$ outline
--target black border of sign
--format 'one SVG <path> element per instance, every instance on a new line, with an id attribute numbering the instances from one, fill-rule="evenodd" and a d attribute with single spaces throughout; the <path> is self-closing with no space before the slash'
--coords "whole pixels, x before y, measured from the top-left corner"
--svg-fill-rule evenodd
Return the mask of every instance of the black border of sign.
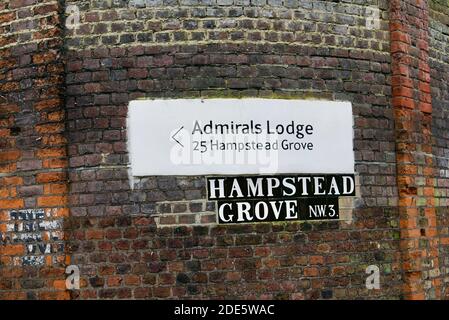
<path id="1" fill-rule="evenodd" d="M 322 174 L 318 173 L 313 173 L 309 174 L 303 173 L 296 173 L 286 174 L 272 174 L 267 174 L 229 175 L 209 175 L 205 176 L 206 182 L 207 201 L 215 202 L 215 210 L 216 220 L 218 225 L 252 224 L 257 223 L 295 222 L 322 221 L 341 221 L 340 216 L 339 197 L 357 197 L 356 174 L 354 173 L 326 173 Z M 285 198 L 279 197 L 265 197 L 247 198 L 247 197 L 235 199 L 210 199 L 209 179 L 228 179 L 254 177 L 261 178 L 265 178 L 269 177 L 282 179 L 284 177 L 313 177 L 316 176 L 352 176 L 355 185 L 354 190 L 350 195 L 329 196 L 329 195 L 322 196 L 286 197 Z M 321 218 L 313 219 L 305 219 L 303 214 L 299 211 L 300 216 L 296 219 L 292 220 L 274 220 L 254 221 L 232 222 L 229 223 L 221 222 L 218 213 L 218 204 L 221 202 L 228 202 L 249 201 L 247 202 L 260 201 L 284 200 L 288 199 L 302 201 L 307 203 L 314 199 L 317 201 L 322 201 L 329 198 L 333 199 L 330 201 L 335 201 L 337 205 L 337 218 L 319 219 Z"/>

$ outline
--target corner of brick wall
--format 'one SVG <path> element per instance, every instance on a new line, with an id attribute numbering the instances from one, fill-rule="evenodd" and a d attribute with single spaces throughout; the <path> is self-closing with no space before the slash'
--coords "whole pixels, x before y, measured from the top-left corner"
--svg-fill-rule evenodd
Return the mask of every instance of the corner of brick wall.
<path id="1" fill-rule="evenodd" d="M 429 10 L 427 1 L 403 1 L 395 0 L 390 2 L 390 22 L 392 65 L 392 82 L 393 104 L 396 132 L 397 182 L 398 183 L 401 238 L 402 270 L 404 275 L 404 295 L 406 299 L 435 299 L 441 297 L 441 282 L 438 251 L 439 243 L 435 203 L 435 167 L 433 151 L 432 120 L 432 104 L 429 59 Z"/>
<path id="2" fill-rule="evenodd" d="M 68 216 L 67 199 L 68 190 L 66 169 L 67 165 L 65 128 L 64 95 L 64 69 L 61 52 L 63 42 L 60 17 L 61 11 L 60 2 L 39 0 L 8 0 L 0 2 L 0 299 L 69 299 L 69 293 L 65 289 L 65 266 L 69 261 L 65 251 L 64 234 L 64 218 Z"/>
<path id="3" fill-rule="evenodd" d="M 439 258 L 441 278 L 441 297 L 445 299 L 449 299 L 449 169 L 449 146 L 447 133 L 449 129 L 449 107 L 449 59 L 446 48 L 449 41 L 449 2 L 442 0 L 430 0 L 429 24 L 430 40 L 429 46 L 430 50 L 429 61 L 431 76 L 432 104 L 432 135 L 434 139 L 433 148 L 435 171 L 435 202 L 439 243 Z"/>

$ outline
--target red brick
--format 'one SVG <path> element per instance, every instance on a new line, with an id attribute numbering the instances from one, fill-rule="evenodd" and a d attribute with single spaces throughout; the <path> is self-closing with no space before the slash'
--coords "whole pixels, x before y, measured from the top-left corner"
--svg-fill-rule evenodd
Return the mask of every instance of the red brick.
<path id="1" fill-rule="evenodd" d="M 18 8 L 20 8 L 32 5 L 37 3 L 37 0 L 10 0 L 9 4 L 9 8 L 13 9 Z"/>
<path id="2" fill-rule="evenodd" d="M 58 183 L 60 184 L 48 184 L 44 185 L 44 194 L 54 194 L 52 195 L 61 194 L 65 194 L 68 192 L 68 188 L 67 184 L 63 183 Z"/>
<path id="3" fill-rule="evenodd" d="M 42 111 L 42 110 L 54 108 L 62 105 L 62 101 L 58 98 L 54 98 L 54 99 L 43 100 L 38 102 L 34 104 L 34 107 L 36 111 Z"/>
<path id="4" fill-rule="evenodd" d="M 401 96 L 397 96 L 399 97 L 393 97 L 392 102 L 393 100 L 393 106 L 398 107 L 404 107 L 410 109 L 414 109 L 416 103 L 413 99 Z"/>
<path id="5" fill-rule="evenodd" d="M 62 172 L 48 172 L 46 173 L 41 173 L 37 174 L 36 181 L 38 183 L 43 183 L 56 182 L 65 181 L 67 176 L 66 173 Z"/>
<path id="6" fill-rule="evenodd" d="M 69 291 L 45 291 L 43 292 L 39 292 L 38 294 L 38 298 L 41 300 L 68 300 L 70 299 L 70 295 Z"/>
<path id="7" fill-rule="evenodd" d="M 11 255 L 15 256 L 24 254 L 25 252 L 25 250 L 24 245 L 20 244 L 21 245 L 0 245 L 0 255 Z"/>
<path id="8" fill-rule="evenodd" d="M 425 113 L 432 114 L 432 104 L 428 103 L 419 103 L 419 107 L 421 111 Z"/>
<path id="9" fill-rule="evenodd" d="M 10 163 L 8 164 L 0 165 L 0 173 L 11 173 L 16 171 L 17 169 L 17 164 L 15 163 Z"/>
<path id="10" fill-rule="evenodd" d="M 20 151 L 14 150 L 12 151 L 10 151 L 0 152 L 0 162 L 16 161 L 16 160 L 20 158 L 21 154 Z"/>
<path id="11" fill-rule="evenodd" d="M 43 207 L 50 207 L 63 206 L 67 204 L 67 197 L 65 196 L 41 196 L 43 197 L 38 197 L 38 201 L 37 202 L 38 206 Z"/>
<path id="12" fill-rule="evenodd" d="M 8 104 L 10 105 L 1 104 L 0 107 L 0 115 L 4 114 L 8 114 L 15 113 L 20 111 L 20 109 L 18 105 Z"/>
<path id="13" fill-rule="evenodd" d="M 4 200 L 0 200 L 0 209 L 20 209 L 24 207 L 24 203 L 23 199 L 2 199 Z"/>
<path id="14" fill-rule="evenodd" d="M 136 275 L 129 275 L 125 276 L 125 285 L 130 286 L 139 286 L 141 282 L 140 277 Z"/>
<path id="15" fill-rule="evenodd" d="M 66 140 L 64 136 L 60 134 L 51 134 L 53 135 L 44 136 L 42 139 L 43 145 L 52 146 L 60 145 L 64 145 L 66 142 Z"/>
<path id="16" fill-rule="evenodd" d="M 37 157 L 41 158 L 60 157 L 64 157 L 66 154 L 66 152 L 64 148 L 51 148 L 53 149 L 47 148 L 49 149 L 41 149 L 37 151 Z"/>
<path id="17" fill-rule="evenodd" d="M 171 296 L 171 288 L 169 287 L 154 287 L 153 292 L 155 297 L 162 298 L 167 298 Z"/>
<path id="18" fill-rule="evenodd" d="M 35 15 L 44 15 L 50 13 L 57 13 L 58 11 L 58 4 L 45 4 L 36 7 L 35 6 L 33 10 Z"/>
<path id="19" fill-rule="evenodd" d="M 20 84 L 17 82 L 6 82 L 8 83 L 0 84 L 0 91 L 6 92 L 10 92 L 19 90 L 20 88 Z M 1 43 L 2 38 L 0 38 L 0 48 L 2 44 Z"/>
<path id="20" fill-rule="evenodd" d="M 110 276 L 112 277 L 108 277 L 107 282 L 108 287 L 117 287 L 121 285 L 123 278 L 119 276 Z"/>
<path id="21" fill-rule="evenodd" d="M 0 24 L 1 24 L 14 21 L 16 16 L 16 12 L 5 12 L 0 14 Z"/>
<path id="22" fill-rule="evenodd" d="M 46 134 L 54 133 L 58 133 L 63 132 L 65 128 L 63 123 L 58 123 L 54 124 L 44 124 L 35 126 L 36 132 Z"/>
<path id="23" fill-rule="evenodd" d="M 48 113 L 47 116 L 47 120 L 53 122 L 57 122 L 62 121 L 64 120 L 65 112 L 63 111 L 53 111 L 55 112 Z"/>
<path id="24" fill-rule="evenodd" d="M 53 283 L 53 287 L 58 290 L 65 290 L 66 288 L 66 281 L 64 280 L 54 280 Z"/>
<path id="25" fill-rule="evenodd" d="M 120 230 L 118 229 L 109 229 L 107 230 L 106 231 L 106 238 L 109 239 L 116 239 L 121 238 L 122 234 Z"/>
<path id="26" fill-rule="evenodd" d="M 394 31 L 390 33 L 390 41 L 397 41 L 402 42 L 406 44 L 411 44 L 411 40 L 409 35 L 408 34 L 408 33 L 400 31 Z"/>
<path id="27" fill-rule="evenodd" d="M 319 275 L 319 271 L 318 268 L 310 267 L 306 267 L 308 268 L 304 268 L 304 276 L 309 277 L 315 277 Z"/>
<path id="28" fill-rule="evenodd" d="M 93 229 L 91 230 L 87 230 L 86 233 L 86 239 L 103 239 L 104 235 L 104 231 L 103 230 L 99 230 Z"/>
<path id="29" fill-rule="evenodd" d="M 52 169 L 65 168 L 68 166 L 68 162 L 67 159 L 62 159 L 53 158 L 49 159 L 44 159 L 42 163 L 42 167 Z"/>
<path id="30" fill-rule="evenodd" d="M 142 288 L 138 288 L 134 289 L 134 297 L 137 299 L 148 298 L 152 296 L 151 289 L 152 288 L 140 287 Z"/>
<path id="31" fill-rule="evenodd" d="M 0 292 L 0 300 L 25 300 L 26 298 L 26 292 L 8 291 L 4 292 Z"/>

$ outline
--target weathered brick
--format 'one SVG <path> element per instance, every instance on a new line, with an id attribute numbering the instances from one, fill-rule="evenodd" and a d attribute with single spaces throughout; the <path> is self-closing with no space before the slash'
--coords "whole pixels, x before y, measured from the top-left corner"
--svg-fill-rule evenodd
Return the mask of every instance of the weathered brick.
<path id="1" fill-rule="evenodd" d="M 3 199 L 5 200 L 0 200 L 0 209 L 19 209 L 24 207 L 24 203 L 23 199 L 14 199 L 8 200 L 10 199 Z"/>
<path id="2" fill-rule="evenodd" d="M 184 1 L 181 8 L 176 1 L 141 1 L 131 8 L 119 3 L 110 8 L 92 3 L 81 8 L 81 15 L 87 23 L 73 32 L 51 27 L 60 11 L 59 5 L 28 0 L 11 0 L 8 9 L 0 3 L 0 22 L 17 34 L 21 45 L 15 45 L 15 35 L 0 40 L 2 78 L 0 88 L 8 101 L 0 101 L 0 149 L 5 152 L 0 180 L 0 208 L 5 210 L 0 221 L 9 221 L 9 209 L 53 204 L 68 215 L 66 204 L 70 202 L 69 234 L 59 234 L 75 253 L 73 257 L 86 275 L 78 298 L 231 298 L 272 299 L 400 298 L 403 290 L 400 251 L 413 243 L 405 241 L 399 247 L 400 231 L 413 221 L 403 221 L 402 215 L 419 217 L 411 231 L 401 233 L 417 237 L 430 258 L 438 251 L 444 262 L 446 239 L 437 240 L 436 235 L 447 226 L 447 153 L 446 142 L 447 68 L 442 49 L 447 41 L 444 31 L 445 4 L 440 1 L 429 25 L 430 41 L 425 40 L 427 4 L 408 1 L 391 9 L 390 3 L 378 2 L 382 14 L 379 27 L 367 26 L 366 11 L 377 8 L 368 3 L 340 2 L 260 0 Z M 361 176 L 361 193 L 349 220 L 341 223 L 261 224 L 234 226 L 215 226 L 215 203 L 205 203 L 205 185 L 203 177 L 153 179 L 130 188 L 127 174 L 126 118 L 128 101 L 145 97 L 184 97 L 209 96 L 311 98 L 351 101 L 353 105 L 356 170 Z M 2 267 L 0 278 L 7 279 L 3 290 L 0 280 L 0 298 L 64 298 L 63 289 L 64 271 L 49 274 L 48 288 L 40 287 L 41 274 L 15 285 L 30 286 L 29 294 L 3 293 L 11 285 Z M 380 262 L 392 274 L 380 292 L 359 290 L 366 277 L 363 266 Z M 45 27 L 31 35 L 19 30 L 29 29 L 35 14 L 49 14 Z M 402 156 L 397 150 L 421 150 L 424 155 Z M 60 255 L 49 254 L 43 263 L 64 262 Z M 13 265 L 13 255 L 2 255 L 1 265 Z M 407 297 L 433 297 L 433 287 L 427 296 L 412 292 Z M 208 228 L 191 228 L 197 222 L 212 225 Z M 437 216 L 427 208 L 438 202 Z M 407 28 L 395 20 L 397 16 L 407 20 Z M 435 274 L 431 281 L 435 285 L 443 278 Z M 397 15 L 390 15 L 394 8 L 407 11 Z M 18 169 L 24 177 L 8 177 Z M 5 232 L 6 223 L 0 223 L 0 232 Z M 397 173 L 412 180 L 397 179 Z M 391 33 L 385 16 L 390 16 Z M 410 207 L 414 202 L 416 196 L 418 208 Z M 402 211 L 397 212 L 398 196 Z M 141 274 L 143 287 L 136 280 Z M 396 183 L 408 185 L 398 189 Z"/>

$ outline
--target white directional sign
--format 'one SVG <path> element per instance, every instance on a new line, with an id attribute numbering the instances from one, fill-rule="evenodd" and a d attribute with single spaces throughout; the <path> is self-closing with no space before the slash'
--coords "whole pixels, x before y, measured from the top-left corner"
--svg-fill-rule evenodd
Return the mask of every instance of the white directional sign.
<path id="1" fill-rule="evenodd" d="M 353 130 L 352 106 L 349 102 L 267 99 L 177 99 L 175 100 L 139 100 L 130 102 L 128 118 L 128 145 L 132 175 L 137 176 L 164 175 L 259 174 L 312 173 L 354 173 Z"/>

